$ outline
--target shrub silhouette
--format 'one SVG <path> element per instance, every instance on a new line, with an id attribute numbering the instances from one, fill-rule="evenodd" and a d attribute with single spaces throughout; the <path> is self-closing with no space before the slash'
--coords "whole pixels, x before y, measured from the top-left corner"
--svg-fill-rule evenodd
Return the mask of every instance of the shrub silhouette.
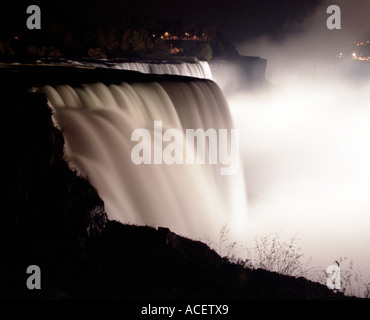
<path id="1" fill-rule="evenodd" d="M 307 276 L 311 268 L 307 267 L 311 261 L 310 257 L 307 261 L 304 261 L 304 254 L 297 245 L 298 239 L 299 241 L 297 234 L 290 238 L 288 242 L 280 240 L 280 233 L 273 233 L 264 236 L 257 240 L 256 238 L 254 252 L 254 261 L 253 263 L 256 268 L 261 268 L 270 271 L 276 272 L 281 274 L 299 277 L 300 276 Z"/>

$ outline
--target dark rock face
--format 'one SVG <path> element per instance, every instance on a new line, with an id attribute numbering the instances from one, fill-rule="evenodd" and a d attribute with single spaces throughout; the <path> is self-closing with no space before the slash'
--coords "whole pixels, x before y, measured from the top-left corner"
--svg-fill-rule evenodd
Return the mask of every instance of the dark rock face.
<path id="1" fill-rule="evenodd" d="M 287 277 L 261 270 L 251 270 L 222 258 L 203 243 L 178 236 L 166 228 L 154 228 L 125 225 L 107 219 L 103 202 L 89 182 L 70 170 L 63 158 L 64 141 L 61 132 L 54 127 L 51 117 L 51 112 L 43 95 L 3 84 L 0 88 L 3 121 L 2 130 L 3 154 L 1 164 L 1 205 L 0 249 L 3 257 L 0 266 L 0 298 L 10 299 L 65 298 L 69 299 L 82 298 L 144 298 L 148 299 L 183 298 L 274 299 L 292 298 L 299 299 L 344 299 L 343 295 L 333 293 L 325 287 L 306 280 Z M 41 290 L 28 290 L 26 286 L 27 277 L 26 270 L 29 265 L 38 265 L 42 272 Z"/>
<path id="2" fill-rule="evenodd" d="M 124 225 L 114 221 L 110 221 L 97 246 L 89 252 L 87 265 L 91 276 L 86 279 L 89 284 L 88 295 L 98 295 L 98 297 L 123 298 L 160 298 L 164 299 L 181 298 L 213 297 L 222 296 L 222 292 L 217 287 L 221 284 L 218 272 L 223 269 L 223 260 L 205 244 L 178 236 L 166 228 L 153 229 L 155 228 Z"/>
<path id="3" fill-rule="evenodd" d="M 166 228 L 155 228 L 124 225 L 114 221 L 110 221 L 98 242 L 96 246 L 91 247 L 85 262 L 84 285 L 84 291 L 79 292 L 84 298 L 145 299 L 225 299 L 229 300 L 238 299 L 294 299 L 346 299 L 342 294 L 332 292 L 324 286 L 302 278 L 289 277 L 259 269 L 254 271 L 241 265 L 230 263 L 226 258 L 222 258 L 205 244 L 176 235 Z"/>
<path id="4" fill-rule="evenodd" d="M 269 85 L 265 77 L 267 65 L 267 60 L 259 57 L 242 56 L 237 54 L 224 58 L 220 58 L 210 61 L 210 65 L 214 80 L 219 84 L 222 90 L 226 95 L 248 90 L 260 89 Z"/>
<path id="5" fill-rule="evenodd" d="M 51 111 L 47 105 L 45 97 L 38 93 L 32 93 L 12 87 L 0 87 L 4 123 L 3 129 L 3 156 L 1 164 L 2 204 L 1 245 L 6 253 L 4 268 L 9 268 L 12 275 L 5 271 L 0 273 L 9 283 L 9 288 L 2 286 L 1 296 L 12 296 L 11 290 L 15 290 L 14 294 L 17 295 L 24 290 L 27 265 L 38 264 L 42 270 L 51 271 L 45 273 L 45 278 L 53 282 L 54 274 L 64 275 L 63 267 L 67 270 L 78 267 L 82 249 L 89 237 L 98 233 L 104 226 L 107 218 L 104 209 L 104 204 L 93 187 L 86 181 L 70 170 L 63 158 L 64 141 L 61 132 L 54 127 L 51 117 Z"/>

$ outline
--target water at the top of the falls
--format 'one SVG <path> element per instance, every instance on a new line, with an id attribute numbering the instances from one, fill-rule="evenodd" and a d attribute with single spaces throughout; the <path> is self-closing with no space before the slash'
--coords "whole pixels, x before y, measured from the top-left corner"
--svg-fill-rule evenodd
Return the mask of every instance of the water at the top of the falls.
<path id="1" fill-rule="evenodd" d="M 90 66 L 104 68 L 109 68 L 126 70 L 135 71 L 148 74 L 166 74 L 184 76 L 213 80 L 211 69 L 207 61 L 187 62 L 168 63 L 162 62 L 153 63 L 151 62 L 119 62 L 109 61 L 109 63 L 105 61 L 99 62 L 91 62 L 73 61 L 69 61 L 73 64 Z"/>

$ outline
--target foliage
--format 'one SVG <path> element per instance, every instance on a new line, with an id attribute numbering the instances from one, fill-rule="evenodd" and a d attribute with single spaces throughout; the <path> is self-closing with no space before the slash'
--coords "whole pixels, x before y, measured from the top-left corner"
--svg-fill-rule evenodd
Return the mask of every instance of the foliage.
<path id="1" fill-rule="evenodd" d="M 255 240 L 254 257 L 253 265 L 256 267 L 286 275 L 300 277 L 305 277 L 313 270 L 309 265 L 312 259 L 305 260 L 304 255 L 301 250 L 301 248 L 297 246 L 299 239 L 297 234 L 290 238 L 287 242 L 280 239 L 280 233 L 272 233 Z"/>
<path id="2" fill-rule="evenodd" d="M 199 56 L 200 58 L 208 61 L 212 59 L 213 54 L 212 49 L 209 43 L 205 43 L 201 48 Z"/>
<path id="3" fill-rule="evenodd" d="M 224 224 L 221 229 L 219 238 L 217 243 L 208 239 L 202 239 L 201 241 L 205 242 L 208 246 L 214 250 L 224 259 L 230 262 L 242 267 L 246 267 L 250 269 L 254 269 L 249 259 L 244 259 L 240 257 L 244 254 L 242 252 L 246 250 L 243 246 L 237 243 L 236 241 L 230 242 L 230 230 L 227 224 Z"/>
<path id="4" fill-rule="evenodd" d="M 148 33 L 144 30 L 132 30 L 130 29 L 125 32 L 123 39 L 121 47 L 123 50 L 127 50 L 135 52 L 140 52 L 144 51 L 152 46 L 149 42 L 149 40 Z"/>
<path id="5" fill-rule="evenodd" d="M 365 298 L 370 298 L 370 283 L 369 279 L 365 281 L 362 273 L 358 266 L 356 266 L 354 260 L 346 257 L 341 257 L 337 260 L 340 267 L 341 283 L 341 290 L 345 295 L 349 296 L 353 296 Z"/>
<path id="6" fill-rule="evenodd" d="M 306 259 L 304 254 L 298 245 L 299 239 L 297 233 L 287 241 L 282 240 L 279 233 L 272 233 L 255 239 L 254 249 L 250 250 L 234 242 L 230 242 L 230 230 L 226 224 L 221 229 L 218 243 L 208 241 L 208 245 L 212 247 L 218 252 L 220 256 L 225 258 L 231 262 L 251 269 L 261 269 L 285 275 L 297 277 L 303 277 L 312 281 L 326 285 L 327 277 L 326 271 L 319 267 L 311 267 L 312 257 Z M 341 284 L 341 292 L 347 296 L 351 296 L 365 298 L 370 298 L 370 283 L 369 279 L 365 279 L 361 271 L 355 264 L 353 260 L 346 257 L 340 257 L 336 262 L 340 266 Z M 241 251 L 246 251 L 251 259 L 241 259 Z"/>
<path id="7" fill-rule="evenodd" d="M 216 249 L 220 256 L 227 258 L 231 262 L 240 264 L 251 269 L 261 269 L 285 275 L 299 277 L 310 277 L 319 269 L 308 266 L 311 262 L 312 258 L 304 259 L 304 253 L 301 252 L 301 248 L 297 246 L 299 239 L 297 234 L 292 237 L 286 242 L 280 239 L 280 233 L 274 233 L 266 235 L 258 239 L 256 237 L 254 248 L 250 250 L 234 242 L 229 241 L 230 230 L 226 224 L 221 229 L 218 244 L 208 241 L 208 245 Z M 243 259 L 240 257 L 242 251 L 246 251 L 251 258 Z"/>
<path id="8" fill-rule="evenodd" d="M 95 59 L 106 59 L 107 57 L 103 50 L 100 48 L 96 48 L 94 49 L 92 48 L 88 50 L 88 56 Z"/>

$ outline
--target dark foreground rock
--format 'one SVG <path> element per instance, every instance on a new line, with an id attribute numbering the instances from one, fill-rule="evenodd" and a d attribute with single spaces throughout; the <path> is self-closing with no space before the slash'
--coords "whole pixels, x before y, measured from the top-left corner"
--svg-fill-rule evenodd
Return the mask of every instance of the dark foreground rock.
<path id="1" fill-rule="evenodd" d="M 164 228 L 158 229 L 126 225 L 108 220 L 104 208 L 104 204 L 90 183 L 71 170 L 63 159 L 64 140 L 62 134 L 55 128 L 51 119 L 51 113 L 44 96 L 13 86 L 7 86 L 4 80 L 0 87 L 3 120 L 2 131 L 4 153 L 1 165 L 2 204 L 0 234 L 0 249 L 3 257 L 0 266 L 0 298 L 5 299 L 67 299 L 96 298 L 133 299 L 137 298 L 152 299 L 209 298 L 230 299 L 344 299 L 343 294 L 335 294 L 323 286 L 301 278 L 297 279 L 261 270 L 251 270 L 222 258 L 203 243 L 181 237 Z M 28 265 L 38 265 L 41 269 L 41 290 L 29 290 L 25 284 L 29 276 L 26 272 Z"/>
<path id="2" fill-rule="evenodd" d="M 98 243 L 88 251 L 87 258 L 84 262 L 84 292 L 78 293 L 85 297 L 95 298 L 156 299 L 344 299 L 343 294 L 336 294 L 319 284 L 304 279 L 285 276 L 259 269 L 251 270 L 240 265 L 229 262 L 226 258 L 222 258 L 202 242 L 192 240 L 179 236 L 164 228 L 155 229 L 148 227 L 143 227 L 124 225 L 110 220 Z"/>

